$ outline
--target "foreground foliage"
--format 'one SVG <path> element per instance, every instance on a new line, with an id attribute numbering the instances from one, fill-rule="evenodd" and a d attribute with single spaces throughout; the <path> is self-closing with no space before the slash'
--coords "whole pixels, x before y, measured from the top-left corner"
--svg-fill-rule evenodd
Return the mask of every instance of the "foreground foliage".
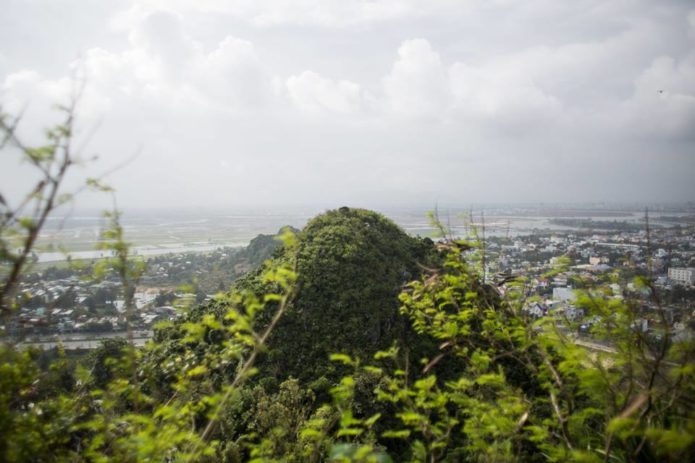
<path id="1" fill-rule="evenodd" d="M 668 334 L 658 343 L 649 343 L 636 327 L 637 311 L 630 301 L 609 296 L 612 292 L 600 287 L 580 293 L 579 305 L 601 321 L 592 328 L 594 339 L 608 341 L 606 350 L 593 350 L 576 343 L 571 322 L 559 316 L 530 321 L 522 310 L 525 291 L 523 280 L 511 285 L 503 298 L 495 288 L 480 283 L 480 275 L 460 257 L 471 243 L 452 241 L 444 245 L 447 255 L 443 268 L 412 284 L 401 294 L 402 313 L 408 317 L 419 334 L 437 340 L 441 352 L 437 357 L 421 359 L 414 374 L 408 371 L 399 347 L 375 355 L 378 365 L 360 368 L 365 372 L 377 375 L 381 380 L 375 391 L 376 399 L 393 405 L 397 426 L 392 424 L 381 431 L 381 442 L 390 449 L 389 439 L 402 439 L 408 448 L 399 458 L 417 461 L 691 461 L 695 455 L 695 346 L 692 339 L 670 340 Z M 450 356 L 458 360 L 455 374 L 443 361 Z M 354 360 L 343 360 L 358 367 Z"/>
<path id="2" fill-rule="evenodd" d="M 590 287 L 579 294 L 578 304 L 597 321 L 592 328 L 593 347 L 576 338 L 577 327 L 559 314 L 533 321 L 523 309 L 528 300 L 524 278 L 498 285 L 486 280 L 481 270 L 483 248 L 476 243 L 445 238 L 436 244 L 410 238 L 379 214 L 346 208 L 318 216 L 297 236 L 286 232 L 283 247 L 264 267 L 209 304 L 191 309 L 180 321 L 158 327 L 153 341 L 140 351 L 124 341 L 111 341 L 76 363 L 59 352 L 49 366 L 34 352 L 20 352 L 5 345 L 0 352 L 0 459 L 7 461 L 476 461 L 690 461 L 695 459 L 695 346 L 691 338 L 676 339 L 666 330 L 661 340 L 648 339 L 636 327 L 637 310 L 629 298 L 617 298 L 604 287 Z M 639 281 L 649 290 L 649 279 Z"/>

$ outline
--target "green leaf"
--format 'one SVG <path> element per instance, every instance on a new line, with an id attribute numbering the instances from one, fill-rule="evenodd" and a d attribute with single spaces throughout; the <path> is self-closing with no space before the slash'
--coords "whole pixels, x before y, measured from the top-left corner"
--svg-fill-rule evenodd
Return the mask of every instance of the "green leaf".
<path id="1" fill-rule="evenodd" d="M 203 365 L 198 365 L 187 372 L 187 376 L 191 377 L 203 375 L 203 374 L 207 373 L 208 369 Z"/>
<path id="2" fill-rule="evenodd" d="M 351 357 L 345 354 L 331 354 L 329 358 L 330 358 L 331 361 L 342 363 L 346 365 L 350 366 L 354 365 L 354 361 L 351 358 Z"/>
<path id="3" fill-rule="evenodd" d="M 381 416 L 381 413 L 377 413 L 364 421 L 364 425 L 368 427 L 372 427 Z"/>
<path id="4" fill-rule="evenodd" d="M 405 429 L 403 430 L 389 430 L 382 433 L 382 437 L 389 438 L 407 438 L 410 436 L 411 432 L 410 430 Z"/>

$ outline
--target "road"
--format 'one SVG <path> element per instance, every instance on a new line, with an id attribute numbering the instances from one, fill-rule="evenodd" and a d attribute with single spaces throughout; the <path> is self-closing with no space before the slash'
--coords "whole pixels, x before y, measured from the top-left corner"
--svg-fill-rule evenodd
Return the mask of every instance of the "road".
<path id="1" fill-rule="evenodd" d="M 94 349 L 98 347 L 103 340 L 115 338 L 127 338 L 127 332 L 111 332 L 107 333 L 71 334 L 56 335 L 38 339 L 33 338 L 29 341 L 25 341 L 18 344 L 19 349 L 24 349 L 32 347 L 48 350 L 57 347 L 60 343 L 65 350 L 71 350 Z M 136 331 L 134 334 L 134 344 L 137 346 L 143 346 L 152 336 L 152 331 Z"/>

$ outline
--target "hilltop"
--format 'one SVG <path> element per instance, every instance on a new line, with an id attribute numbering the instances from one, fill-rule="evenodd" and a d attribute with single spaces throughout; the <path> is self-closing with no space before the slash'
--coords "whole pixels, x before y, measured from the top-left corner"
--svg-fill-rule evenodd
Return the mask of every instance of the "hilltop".
<path id="1" fill-rule="evenodd" d="M 262 362 L 264 370 L 281 380 L 291 376 L 307 380 L 315 379 L 331 371 L 333 366 L 328 360 L 330 352 L 343 352 L 368 359 L 377 350 L 388 348 L 393 342 L 406 336 L 404 321 L 398 314 L 398 296 L 404 284 L 419 276 L 421 270 L 419 266 L 434 258 L 432 240 L 411 237 L 383 215 L 368 210 L 343 207 L 320 215 L 310 221 L 298 235 L 298 248 L 296 258 L 296 269 L 298 276 L 296 296 L 269 339 L 268 351 Z M 241 281 L 238 287 L 257 288 L 261 286 L 258 272 Z M 275 258 L 281 260 L 290 258 L 286 251 L 281 251 Z"/>
<path id="2" fill-rule="evenodd" d="M 293 376 L 309 383 L 327 375 L 335 376 L 334 364 L 328 360 L 331 353 L 342 352 L 368 359 L 378 350 L 387 348 L 408 335 L 407 323 L 398 313 L 398 296 L 404 284 L 420 276 L 421 266 L 436 258 L 432 240 L 410 237 L 393 222 L 378 213 L 367 210 L 343 207 L 314 217 L 297 235 L 298 245 L 296 252 L 297 293 L 268 340 L 267 350 L 259 361 L 262 377 L 275 383 Z M 272 250 L 274 255 L 266 264 L 271 267 L 295 257 L 270 235 L 260 235 L 238 256 L 252 264 L 255 256 L 266 256 Z M 224 303 L 213 301 L 195 308 L 175 325 L 155 333 L 156 340 L 181 339 L 180 326 L 190 321 L 198 321 L 210 313 L 220 318 L 228 309 Z M 234 284 L 235 291 L 251 290 L 260 296 L 272 290 L 263 280 L 264 268 L 256 258 L 257 266 Z M 268 310 L 259 315 L 258 330 L 268 323 L 274 311 Z"/>

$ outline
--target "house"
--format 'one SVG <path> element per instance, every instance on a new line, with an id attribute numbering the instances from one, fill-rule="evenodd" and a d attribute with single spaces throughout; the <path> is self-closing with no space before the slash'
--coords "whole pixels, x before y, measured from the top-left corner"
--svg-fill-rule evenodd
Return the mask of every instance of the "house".
<path id="1" fill-rule="evenodd" d="M 535 319 L 540 318 L 546 315 L 548 310 L 544 306 L 537 302 L 533 302 L 522 309 L 528 313 L 531 317 Z"/>
<path id="2" fill-rule="evenodd" d="M 576 296 L 572 287 L 557 287 L 553 289 L 553 294 L 552 299 L 563 302 L 571 302 L 576 300 Z"/>
<path id="3" fill-rule="evenodd" d="M 668 269 L 668 278 L 674 282 L 686 285 L 691 285 L 695 284 L 695 268 L 691 267 L 672 267 Z"/>

